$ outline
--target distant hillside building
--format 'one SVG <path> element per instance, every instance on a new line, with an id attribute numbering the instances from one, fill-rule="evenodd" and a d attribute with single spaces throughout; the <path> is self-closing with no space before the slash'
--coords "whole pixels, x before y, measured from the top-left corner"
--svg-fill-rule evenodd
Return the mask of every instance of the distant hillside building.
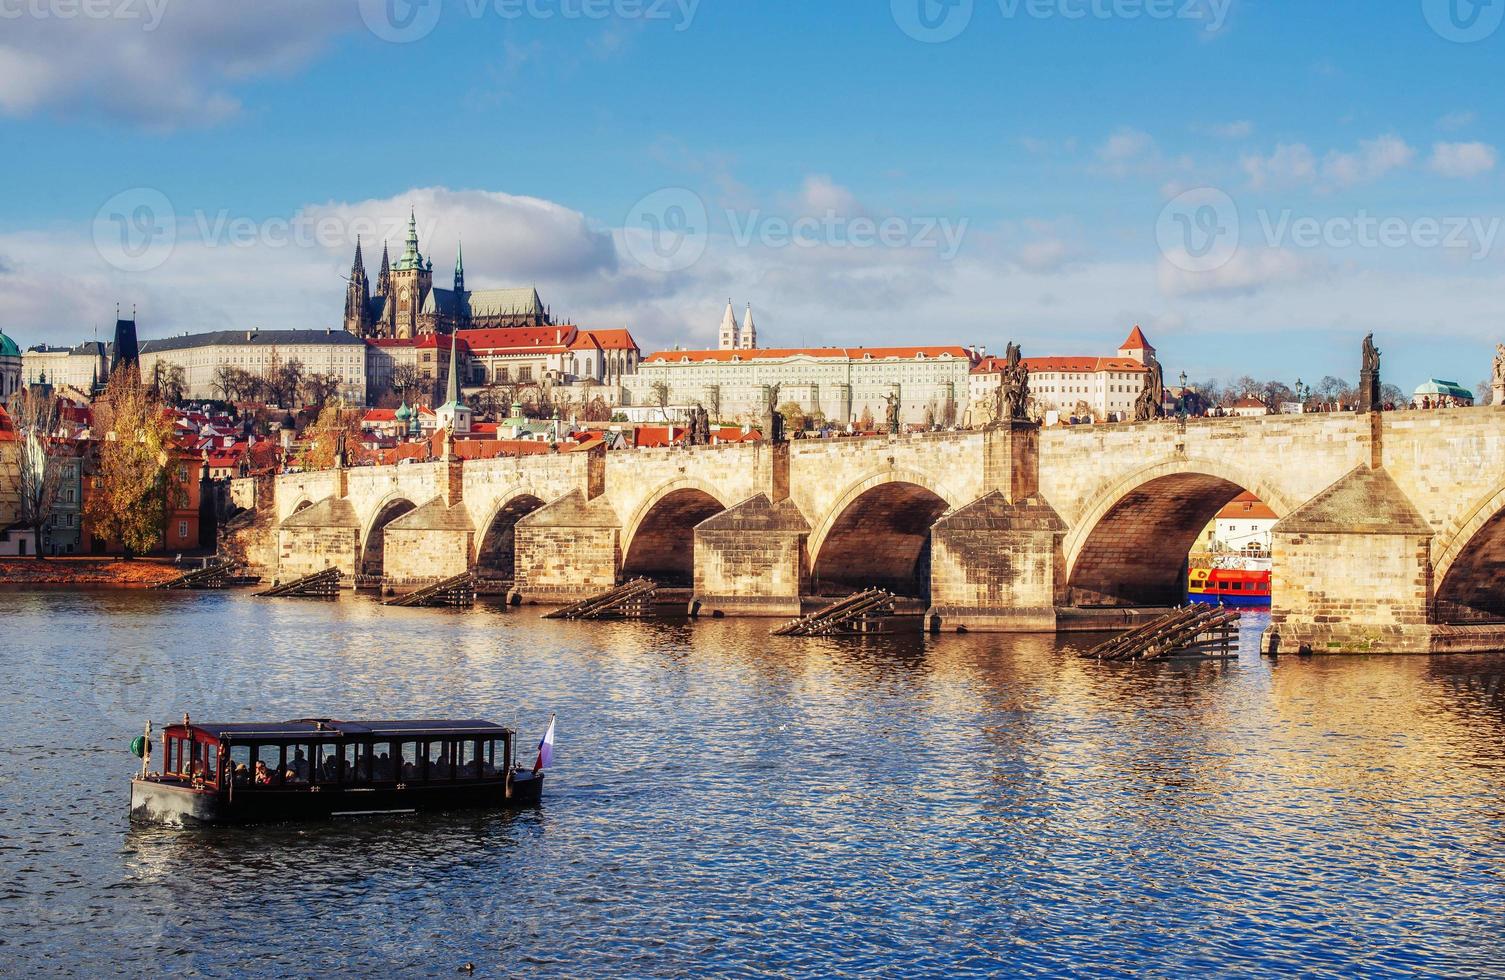
<path id="1" fill-rule="evenodd" d="M 1147 360 L 1155 351 L 1137 324 L 1118 350 L 1117 356 L 1063 356 L 1025 357 L 1024 362 L 1030 372 L 1030 395 L 1036 411 L 1041 417 L 1089 417 L 1102 421 L 1132 417 L 1135 403 L 1145 384 Z M 1004 363 L 1001 358 L 989 357 L 981 360 L 973 372 L 971 390 L 972 424 L 981 424 L 988 421 Z"/>
<path id="2" fill-rule="evenodd" d="M 969 377 L 977 352 L 964 346 L 909 346 L 877 348 L 846 347 L 791 349 L 666 350 L 644 357 L 635 375 L 624 379 L 625 405 L 655 405 L 657 382 L 667 385 L 671 405 L 703 404 L 721 421 L 759 419 L 775 385 L 778 404 L 794 403 L 807 415 L 818 414 L 839 425 L 858 422 L 865 414 L 881 427 L 887 417 L 888 398 L 897 397 L 902 423 L 917 424 L 932 420 L 940 425 L 957 418 L 965 408 Z"/>
<path id="3" fill-rule="evenodd" d="M 110 358 L 110 346 L 100 341 L 91 341 L 72 347 L 37 345 L 28 348 L 22 356 L 24 377 L 28 381 L 39 381 L 44 377 L 56 390 L 68 387 L 85 394 L 91 393 L 96 386 L 108 378 Z"/>
<path id="4" fill-rule="evenodd" d="M 223 399 L 224 393 L 216 387 L 216 375 L 221 366 L 235 367 L 262 377 L 294 360 L 302 364 L 305 374 L 327 374 L 338 380 L 340 397 L 353 404 L 364 404 L 366 396 L 366 345 L 361 339 L 338 330 L 223 330 L 147 341 L 140 347 L 139 360 L 143 378 L 151 379 L 156 363 L 182 366 L 185 374 L 185 398 L 192 400 Z"/>
<path id="5" fill-rule="evenodd" d="M 485 290 L 466 290 L 462 251 L 458 247 L 452 289 L 436 289 L 433 284 L 433 258 L 425 259 L 420 250 L 415 217 L 411 215 L 404 252 L 395 264 L 391 263 L 385 244 L 377 282 L 373 289 L 364 267 L 362 247 L 359 240 L 347 286 L 344 327 L 348 333 L 361 338 L 408 339 L 431 333 L 450 333 L 457 330 L 552 325 L 552 317 L 532 287 Z"/>

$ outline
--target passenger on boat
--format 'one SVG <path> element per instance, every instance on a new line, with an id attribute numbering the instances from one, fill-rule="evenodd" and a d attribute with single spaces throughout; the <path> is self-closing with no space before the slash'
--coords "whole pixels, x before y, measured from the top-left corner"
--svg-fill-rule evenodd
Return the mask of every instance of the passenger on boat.
<path id="1" fill-rule="evenodd" d="M 341 761 L 337 755 L 330 755 L 324 762 L 321 768 L 321 772 L 320 777 L 322 782 L 336 782 L 338 779 Z"/>
<path id="2" fill-rule="evenodd" d="M 393 768 L 391 760 L 387 752 L 383 752 L 376 761 L 375 768 L 375 779 L 378 781 L 389 781 L 393 779 Z"/>
<path id="3" fill-rule="evenodd" d="M 303 751 L 300 747 L 295 753 L 288 776 L 289 781 L 308 782 L 310 769 Z"/>
<path id="4" fill-rule="evenodd" d="M 235 766 L 233 778 L 235 785 L 247 785 L 250 781 L 250 773 L 248 768 L 245 763 L 240 763 Z"/>
<path id="5" fill-rule="evenodd" d="M 258 760 L 255 765 L 255 771 L 254 780 L 257 785 L 270 785 L 272 781 L 271 774 L 264 761 Z"/>

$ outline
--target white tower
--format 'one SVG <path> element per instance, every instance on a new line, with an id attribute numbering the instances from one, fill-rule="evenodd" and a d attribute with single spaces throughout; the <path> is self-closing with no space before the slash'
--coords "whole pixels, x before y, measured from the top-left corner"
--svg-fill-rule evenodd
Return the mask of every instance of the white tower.
<path id="1" fill-rule="evenodd" d="M 747 304 L 744 322 L 741 328 L 738 346 L 740 349 L 751 350 L 757 349 L 756 330 L 753 319 L 750 302 Z"/>
<path id="2" fill-rule="evenodd" d="M 719 349 L 730 350 L 738 349 L 740 345 L 740 331 L 735 316 L 731 300 L 729 298 L 720 329 Z"/>

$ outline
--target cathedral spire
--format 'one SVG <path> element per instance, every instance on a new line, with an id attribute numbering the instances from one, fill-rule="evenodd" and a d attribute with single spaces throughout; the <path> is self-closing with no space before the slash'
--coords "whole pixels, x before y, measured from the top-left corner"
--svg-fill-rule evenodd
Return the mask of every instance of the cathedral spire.
<path id="1" fill-rule="evenodd" d="M 358 233 L 354 260 L 352 270 L 352 279 L 363 278 L 365 273 L 363 261 L 361 238 Z"/>
<path id="2" fill-rule="evenodd" d="M 457 257 L 454 276 L 454 291 L 458 294 L 464 292 L 463 248 L 462 243 L 457 242 Z"/>
<path id="3" fill-rule="evenodd" d="M 378 287 L 378 293 L 385 295 L 389 292 L 391 267 L 387 243 L 384 241 L 383 245 L 382 262 L 379 274 Z"/>
<path id="4" fill-rule="evenodd" d="M 410 219 L 404 253 L 399 260 L 396 267 L 398 271 L 423 268 L 423 259 L 419 247 L 419 242 L 416 227 L 416 216 L 415 212 L 410 211 Z"/>

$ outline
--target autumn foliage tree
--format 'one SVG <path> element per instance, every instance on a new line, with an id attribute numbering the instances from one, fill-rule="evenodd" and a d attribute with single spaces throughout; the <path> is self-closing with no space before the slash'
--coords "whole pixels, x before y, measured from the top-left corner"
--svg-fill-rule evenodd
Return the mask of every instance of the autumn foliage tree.
<path id="1" fill-rule="evenodd" d="M 120 540 L 128 555 L 148 552 L 160 544 L 168 508 L 186 505 L 186 490 L 172 476 L 176 465 L 173 420 L 133 370 L 118 370 L 111 378 L 103 398 L 95 406 L 96 428 L 103 436 L 99 456 L 97 489 L 88 496 L 85 513 L 97 536 Z"/>
<path id="2" fill-rule="evenodd" d="M 347 463 L 356 462 L 362 453 L 360 421 L 361 412 L 347 407 L 341 400 L 332 400 L 324 405 L 314 423 L 304 430 L 301 448 L 297 457 L 300 468 L 306 471 L 333 468 L 343 447 Z"/>

